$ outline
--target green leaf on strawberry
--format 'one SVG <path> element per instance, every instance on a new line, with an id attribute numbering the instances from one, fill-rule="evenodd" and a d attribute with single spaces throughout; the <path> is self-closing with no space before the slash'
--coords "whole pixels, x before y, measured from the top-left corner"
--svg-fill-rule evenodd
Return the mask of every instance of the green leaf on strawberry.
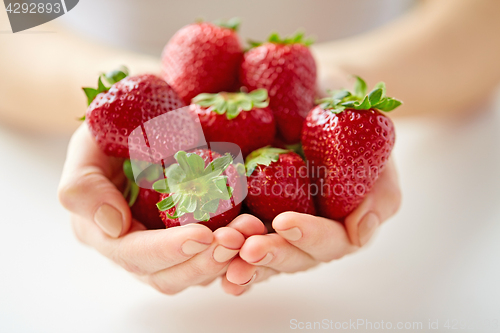
<path id="1" fill-rule="evenodd" d="M 400 106 L 402 102 L 394 98 L 386 96 L 386 87 L 384 82 L 380 82 L 376 84 L 373 90 L 367 93 L 367 86 L 365 81 L 356 75 L 356 82 L 354 86 L 354 92 L 352 93 L 346 89 L 338 90 L 331 92 L 332 97 L 325 98 L 317 101 L 321 108 L 325 109 L 337 114 L 345 110 L 346 108 L 358 110 L 368 110 L 372 108 L 387 112 L 391 111 Z"/>
<path id="2" fill-rule="evenodd" d="M 245 164 L 247 171 L 247 176 L 250 176 L 258 165 L 269 166 L 273 162 L 278 162 L 280 154 L 288 153 L 289 150 L 279 148 L 269 147 L 265 147 L 256 150 L 249 154 L 245 160 Z"/>
<path id="3" fill-rule="evenodd" d="M 203 107 L 211 108 L 212 111 L 218 114 L 226 114 L 227 119 L 231 120 L 237 117 L 241 111 L 250 111 L 256 108 L 264 108 L 268 106 L 269 102 L 267 90 L 263 89 L 257 89 L 249 93 L 240 92 L 236 93 L 231 93 L 225 92 L 214 94 L 203 93 L 196 96 L 192 101 L 193 104 L 197 104 Z"/>
<path id="4" fill-rule="evenodd" d="M 97 89 L 93 88 L 87 87 L 82 88 L 87 97 L 88 106 L 90 105 L 97 95 L 100 93 L 108 91 L 112 85 L 119 81 L 128 76 L 128 69 L 123 66 L 119 69 L 110 72 L 105 74 L 101 74 L 98 79 L 98 85 Z M 107 82 L 110 86 L 105 85 L 102 80 L 103 76 Z"/>
<path id="5" fill-rule="evenodd" d="M 220 200 L 230 200 L 233 194 L 233 190 L 228 184 L 228 177 L 222 174 L 233 162 L 232 156 L 228 154 L 219 157 L 208 163 L 206 167 L 202 157 L 194 153 L 187 153 L 183 151 L 179 151 L 174 156 L 177 162 L 166 168 L 165 173 L 166 179 L 157 180 L 153 185 L 153 189 L 160 193 L 171 194 L 156 205 L 160 211 L 172 210 L 175 206 L 175 211 L 165 212 L 169 218 L 175 219 L 189 213 L 198 221 L 208 221 L 210 218 L 210 213 L 215 213 L 219 206 Z"/>
<path id="6" fill-rule="evenodd" d="M 301 44 L 305 46 L 309 46 L 314 43 L 314 39 L 310 37 L 305 39 L 305 35 L 303 31 L 299 31 L 294 34 L 290 36 L 284 37 L 282 38 L 276 31 L 269 36 L 267 41 L 271 43 L 287 45 L 288 44 Z M 252 40 L 246 40 L 251 48 L 258 47 L 264 43 Z"/>
<path id="7" fill-rule="evenodd" d="M 241 19 L 237 17 L 234 17 L 226 21 L 220 20 L 215 21 L 214 24 L 215 24 L 221 27 L 230 29 L 236 31 L 238 31 L 239 27 L 241 23 Z"/>

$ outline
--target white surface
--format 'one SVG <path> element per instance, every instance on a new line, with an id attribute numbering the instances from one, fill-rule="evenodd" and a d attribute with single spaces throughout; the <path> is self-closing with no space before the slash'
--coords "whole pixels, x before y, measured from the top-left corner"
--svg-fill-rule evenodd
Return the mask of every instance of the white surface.
<path id="1" fill-rule="evenodd" d="M 465 320 L 470 324 L 487 319 L 500 320 L 500 264 L 498 258 L 500 250 L 500 155 L 499 112 L 489 112 L 475 118 L 451 124 L 431 123 L 427 121 L 401 121 L 397 122 L 398 136 L 395 155 L 400 171 L 404 197 L 403 206 L 399 214 L 385 225 L 368 248 L 354 255 L 305 273 L 278 276 L 257 286 L 247 295 L 237 298 L 223 294 L 218 282 L 207 288 L 196 287 L 172 297 L 165 296 L 142 284 L 91 249 L 79 244 L 72 235 L 67 214 L 56 201 L 56 189 L 65 153 L 66 140 L 52 140 L 18 134 L 0 128 L 1 195 L 2 230 L 0 234 L 0 332 L 290 332 L 290 320 L 307 321 L 331 320 L 338 322 L 361 319 L 376 322 L 407 322 L 422 321 L 426 332 L 429 319 L 439 321 L 440 331 L 448 331 L 443 326 L 447 319 Z M 372 332 L 359 327 L 358 332 Z M 500 331 L 481 329 L 475 332 Z"/>

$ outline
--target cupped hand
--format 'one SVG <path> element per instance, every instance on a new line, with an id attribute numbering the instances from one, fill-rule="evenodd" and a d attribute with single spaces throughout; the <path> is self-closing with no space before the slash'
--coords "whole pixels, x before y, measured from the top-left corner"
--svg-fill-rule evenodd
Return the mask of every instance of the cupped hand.
<path id="1" fill-rule="evenodd" d="M 164 294 L 174 294 L 192 285 L 206 285 L 224 273 L 231 259 L 236 256 L 246 237 L 266 233 L 265 229 L 261 223 L 254 220 L 236 219 L 229 225 L 214 232 L 202 225 L 192 224 L 186 226 L 159 230 L 148 230 L 140 223 L 132 218 L 129 207 L 120 190 L 125 180 L 122 170 L 123 160 L 111 158 L 102 153 L 84 124 L 73 135 L 68 150 L 67 158 L 59 188 L 59 198 L 64 207 L 71 211 L 71 220 L 75 234 L 80 241 L 92 247 Z"/>
<path id="2" fill-rule="evenodd" d="M 320 217 L 292 212 L 286 212 L 279 215 L 274 219 L 272 226 L 276 233 L 261 235 L 254 235 L 247 238 L 240 251 L 239 256 L 232 260 L 222 281 L 222 285 L 225 292 L 235 295 L 240 295 L 250 288 L 251 283 L 263 281 L 273 275 L 280 273 L 291 273 L 306 270 L 315 266 L 322 262 L 329 262 L 354 252 L 367 243 L 381 224 L 397 212 L 401 202 L 401 194 L 396 169 L 392 158 L 372 189 L 357 208 L 346 218 L 344 223 L 339 222 Z M 251 225 L 262 223 L 255 216 L 247 215 L 243 218 Z"/>

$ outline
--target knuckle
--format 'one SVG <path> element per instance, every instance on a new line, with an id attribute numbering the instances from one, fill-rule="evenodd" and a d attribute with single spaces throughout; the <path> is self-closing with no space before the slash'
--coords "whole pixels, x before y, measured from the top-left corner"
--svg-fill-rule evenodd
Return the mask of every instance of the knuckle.
<path id="1" fill-rule="evenodd" d="M 60 202 L 66 209 L 71 210 L 77 205 L 79 205 L 79 201 L 78 198 L 82 198 L 92 191 L 99 193 L 105 192 L 106 188 L 103 188 L 102 176 L 95 170 L 90 169 L 86 170 L 80 170 L 74 174 L 72 178 L 66 180 L 58 186 L 58 198 Z"/>

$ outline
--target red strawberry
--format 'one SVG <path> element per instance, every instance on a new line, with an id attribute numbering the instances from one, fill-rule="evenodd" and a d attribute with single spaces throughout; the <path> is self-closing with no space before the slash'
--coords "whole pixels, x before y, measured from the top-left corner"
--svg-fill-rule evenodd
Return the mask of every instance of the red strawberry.
<path id="1" fill-rule="evenodd" d="M 311 42 L 302 38 L 304 34 L 300 33 L 293 37 L 281 40 L 277 34 L 271 35 L 268 42 L 253 48 L 245 53 L 240 72 L 240 79 L 243 85 L 252 90 L 259 88 L 267 89 L 270 97 L 270 107 L 273 111 L 277 123 L 278 133 L 287 144 L 293 144 L 299 142 L 304 119 L 314 104 L 316 81 L 316 66 L 315 61 L 308 47 Z"/>
<path id="2" fill-rule="evenodd" d="M 230 91 L 235 85 L 243 53 L 236 31 L 240 22 L 234 19 L 220 26 L 205 22 L 192 24 L 184 27 L 175 34 L 164 48 L 162 56 L 162 76 L 179 94 L 186 104 L 190 103 L 191 99 L 201 93 L 216 93 L 222 91 Z"/>
<path id="3" fill-rule="evenodd" d="M 128 140 L 129 136 L 134 129 L 151 119 L 173 110 L 180 108 L 184 105 L 176 93 L 165 81 L 154 75 L 142 75 L 123 78 L 127 73 L 123 73 L 116 79 L 106 76 L 111 83 L 115 83 L 109 88 L 104 86 L 100 77 L 98 83 L 98 89 L 84 88 L 89 100 L 89 106 L 86 113 L 86 120 L 90 130 L 100 147 L 107 155 L 125 158 L 130 157 Z"/>
<path id="4" fill-rule="evenodd" d="M 395 131 L 392 121 L 379 111 L 390 111 L 402 104 L 398 100 L 385 96 L 385 85 L 381 83 L 377 84 L 376 88 L 367 95 L 366 83 L 358 77 L 354 93 L 344 90 L 333 92 L 333 97 L 325 99 L 309 113 L 303 128 L 302 139 L 303 150 L 308 161 L 311 176 L 318 187 L 317 206 L 320 215 L 331 219 L 342 220 L 357 207 L 383 170 L 389 157 L 395 141 Z"/>
<path id="5" fill-rule="evenodd" d="M 208 142 L 231 142 L 237 144 L 240 148 L 244 157 L 254 150 L 271 144 L 274 138 L 275 132 L 275 125 L 273 113 L 269 107 L 268 109 L 267 91 L 263 89 L 259 89 L 248 94 L 244 93 L 237 93 L 201 94 L 194 98 L 190 107 L 199 117 L 205 137 Z"/>
<path id="6" fill-rule="evenodd" d="M 190 153 L 179 151 L 175 156 L 177 162 L 168 167 L 165 171 L 166 178 L 156 182 L 152 187 L 161 193 L 161 201 L 157 204 L 162 219 L 167 228 L 197 222 L 205 225 L 213 230 L 228 224 L 239 214 L 246 189 L 245 178 L 241 176 L 243 166 L 236 167 L 230 154 L 222 155 L 206 149 L 197 149 Z"/>
<path id="7" fill-rule="evenodd" d="M 133 217 L 146 226 L 147 229 L 161 229 L 165 228 L 159 213 L 156 205 L 160 200 L 160 194 L 154 190 L 145 188 L 140 188 L 137 198 L 131 209 Z"/>
<path id="8" fill-rule="evenodd" d="M 149 164 L 144 162 L 125 160 L 123 164 L 123 170 L 128 180 L 124 195 L 128 200 L 133 217 L 144 225 L 148 229 L 162 229 L 165 227 L 161 219 L 156 205 L 160 200 L 160 193 L 159 193 L 152 189 L 152 184 L 157 180 L 162 178 L 162 169 L 161 165 L 151 165 L 144 170 L 141 174 L 134 178 L 132 163 L 136 164 L 136 168 L 141 169 L 139 164 L 143 164 L 143 169 Z"/>
<path id="9" fill-rule="evenodd" d="M 253 152 L 248 156 L 246 163 L 248 180 L 248 194 L 245 200 L 245 203 L 251 213 L 265 222 L 270 222 L 279 214 L 286 211 L 292 211 L 315 215 L 315 209 L 312 196 L 310 194 L 310 184 L 306 165 L 300 156 L 293 152 L 283 149 L 266 147 Z"/>

